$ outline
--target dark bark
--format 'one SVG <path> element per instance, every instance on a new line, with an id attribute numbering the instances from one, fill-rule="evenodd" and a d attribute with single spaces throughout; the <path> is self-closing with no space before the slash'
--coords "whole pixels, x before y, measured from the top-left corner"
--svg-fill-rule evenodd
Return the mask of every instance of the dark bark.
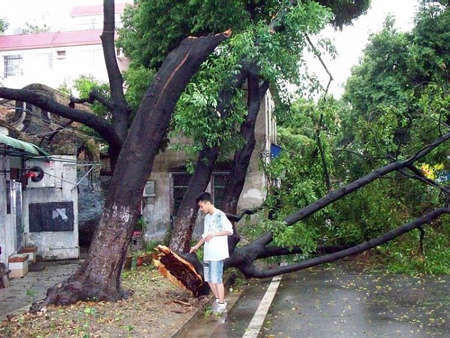
<path id="1" fill-rule="evenodd" d="M 256 122 L 260 108 L 260 104 L 269 86 L 267 80 L 260 85 L 261 78 L 254 71 L 249 71 L 247 78 L 248 93 L 247 106 L 248 111 L 244 123 L 241 125 L 240 134 L 244 140 L 244 144 L 242 148 L 236 151 L 233 160 L 232 170 L 227 180 L 224 193 L 224 211 L 227 213 L 236 214 L 239 198 L 243 189 L 251 157 L 256 144 L 255 129 Z M 228 243 L 230 252 L 232 252 L 240 239 L 236 226 L 233 222 L 233 235 L 228 237 Z"/>
<path id="2" fill-rule="evenodd" d="M 177 211 L 175 222 L 172 230 L 169 248 L 180 253 L 189 251 L 190 243 L 198 212 L 198 207 L 196 200 L 199 194 L 205 191 L 210 180 L 217 159 L 219 154 L 219 148 L 205 146 L 199 155 L 193 175 L 189 182 L 187 190 Z M 239 73 L 233 77 L 230 83 L 226 83 L 224 87 L 219 94 L 219 102 L 217 108 L 219 118 L 225 119 L 229 115 L 231 108 L 231 101 L 236 89 L 241 87 L 246 76 L 247 72 L 246 67 L 242 67 Z"/>
<path id="3" fill-rule="evenodd" d="M 116 300 L 124 297 L 120 284 L 120 274 L 134 225 L 139 213 L 142 192 L 147 178 L 151 172 L 153 161 L 168 127 L 172 112 L 179 97 L 190 79 L 196 72 L 201 64 L 221 41 L 230 36 L 228 32 L 212 36 L 197 38 L 185 38 L 177 49 L 173 50 L 167 57 L 156 75 L 155 79 L 147 91 L 138 109 L 125 142 L 119 155 L 110 185 L 102 216 L 89 251 L 88 257 L 76 273 L 67 280 L 48 290 L 47 298 L 40 306 L 47 304 L 70 304 L 76 301 L 95 297 L 98 300 Z"/>
<path id="4" fill-rule="evenodd" d="M 68 107 L 55 101 L 49 97 L 35 92 L 31 90 L 23 89 L 15 89 L 0 87 L 0 97 L 7 99 L 26 102 L 34 105 L 46 111 L 86 125 L 99 133 L 103 139 L 112 146 L 120 148 L 122 141 L 121 139 L 112 126 L 105 120 L 91 113 L 84 111 Z"/>
<path id="5" fill-rule="evenodd" d="M 237 209 L 238 201 L 245 183 L 245 179 L 250 162 L 251 156 L 256 145 L 255 130 L 256 122 L 260 108 L 260 104 L 269 86 L 267 81 L 260 85 L 261 78 L 250 71 L 247 78 L 248 90 L 248 99 L 247 103 L 248 111 L 246 118 L 240 129 L 240 134 L 244 140 L 244 144 L 242 148 L 236 151 L 233 160 L 232 170 L 227 181 L 224 193 L 224 212 L 232 214 L 237 214 Z"/>
<path id="6" fill-rule="evenodd" d="M 196 220 L 198 211 L 198 206 L 195 199 L 203 192 L 204 192 L 209 182 L 214 166 L 216 160 L 218 156 L 219 152 L 217 147 L 211 148 L 208 147 L 201 151 L 196 165 L 194 173 L 189 182 L 187 190 L 179 207 L 176 217 L 171 236 L 169 248 L 177 252 L 188 252 L 190 248 L 190 243 Z"/>
<path id="7" fill-rule="evenodd" d="M 261 210 L 262 206 L 258 208 L 249 210 L 250 209 L 246 209 L 244 210 L 239 214 L 234 214 L 226 213 L 227 218 L 232 222 L 238 222 L 246 215 L 250 215 L 254 214 L 260 210 Z"/>
<path id="8" fill-rule="evenodd" d="M 128 117 L 130 110 L 125 99 L 123 87 L 123 79 L 117 63 L 114 37 L 115 33 L 115 25 L 114 0 L 104 0 L 104 20 L 103 31 L 101 37 L 105 62 L 108 76 L 111 94 L 112 107 L 111 111 L 112 115 L 112 124 L 117 133 L 122 140 L 126 138 L 128 131 Z"/>

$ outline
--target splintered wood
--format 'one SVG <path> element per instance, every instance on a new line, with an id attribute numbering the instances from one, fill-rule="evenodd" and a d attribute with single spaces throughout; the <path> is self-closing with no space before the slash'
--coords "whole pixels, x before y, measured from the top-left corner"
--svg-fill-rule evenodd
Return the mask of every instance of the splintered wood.
<path id="1" fill-rule="evenodd" d="M 201 275 L 197 273 L 193 265 L 172 251 L 167 246 L 158 245 L 155 249 L 156 253 L 153 254 L 153 264 L 157 267 L 159 272 L 177 286 L 186 289 L 191 292 L 193 296 L 197 297 L 203 284 L 203 279 Z"/>

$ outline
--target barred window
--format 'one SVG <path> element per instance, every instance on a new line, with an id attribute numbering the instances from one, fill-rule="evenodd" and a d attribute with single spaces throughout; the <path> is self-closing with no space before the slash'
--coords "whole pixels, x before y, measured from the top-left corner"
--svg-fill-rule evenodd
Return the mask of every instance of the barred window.
<path id="1" fill-rule="evenodd" d="M 4 76 L 5 78 L 9 77 L 18 76 L 22 75 L 22 57 L 19 55 L 6 55 L 8 56 L 4 56 Z"/>

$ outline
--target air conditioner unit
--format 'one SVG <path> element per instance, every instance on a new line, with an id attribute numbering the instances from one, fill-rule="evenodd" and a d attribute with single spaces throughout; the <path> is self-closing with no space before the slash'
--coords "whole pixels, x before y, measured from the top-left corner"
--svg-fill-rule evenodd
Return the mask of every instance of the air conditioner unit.
<path id="1" fill-rule="evenodd" d="M 151 180 L 153 181 L 147 181 L 145 186 L 144 189 L 143 193 L 143 197 L 154 197 L 156 196 L 155 191 L 155 181 Z"/>
<path id="2" fill-rule="evenodd" d="M 43 161 L 31 160 L 27 160 L 26 165 L 25 174 L 27 178 L 27 188 L 55 188 L 56 186 L 57 177 L 55 169 L 55 163 L 52 161 L 47 162 Z"/>

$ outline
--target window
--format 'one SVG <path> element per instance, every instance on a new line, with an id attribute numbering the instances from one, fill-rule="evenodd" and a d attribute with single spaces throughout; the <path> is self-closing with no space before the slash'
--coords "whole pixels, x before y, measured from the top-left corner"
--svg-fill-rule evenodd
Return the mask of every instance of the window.
<path id="1" fill-rule="evenodd" d="M 218 174 L 213 174 L 213 198 L 215 207 L 219 209 L 223 209 L 224 192 L 225 190 L 226 183 L 227 177 L 230 175 L 227 173 L 216 173 Z"/>
<path id="2" fill-rule="evenodd" d="M 176 215 L 178 209 L 181 203 L 185 193 L 186 193 L 191 175 L 190 175 L 186 173 L 174 173 L 172 177 L 173 179 L 173 206 L 172 215 Z"/>
<path id="3" fill-rule="evenodd" d="M 65 59 L 66 57 L 66 51 L 64 50 L 58 50 L 56 51 L 57 57 L 57 59 Z"/>
<path id="4" fill-rule="evenodd" d="M 172 176 L 173 186 L 172 195 L 173 199 L 173 203 L 172 216 L 176 215 L 179 207 L 187 190 L 191 176 L 186 173 L 173 173 Z M 213 173 L 212 178 L 211 177 L 212 182 L 211 186 L 213 187 L 212 196 L 214 205 L 221 210 L 223 206 L 224 192 L 227 178 L 229 175 L 229 173 Z"/>
<path id="5" fill-rule="evenodd" d="M 8 56 L 4 56 L 4 76 L 5 78 L 9 77 L 18 76 L 22 75 L 22 57 L 19 55 L 6 55 Z"/>

